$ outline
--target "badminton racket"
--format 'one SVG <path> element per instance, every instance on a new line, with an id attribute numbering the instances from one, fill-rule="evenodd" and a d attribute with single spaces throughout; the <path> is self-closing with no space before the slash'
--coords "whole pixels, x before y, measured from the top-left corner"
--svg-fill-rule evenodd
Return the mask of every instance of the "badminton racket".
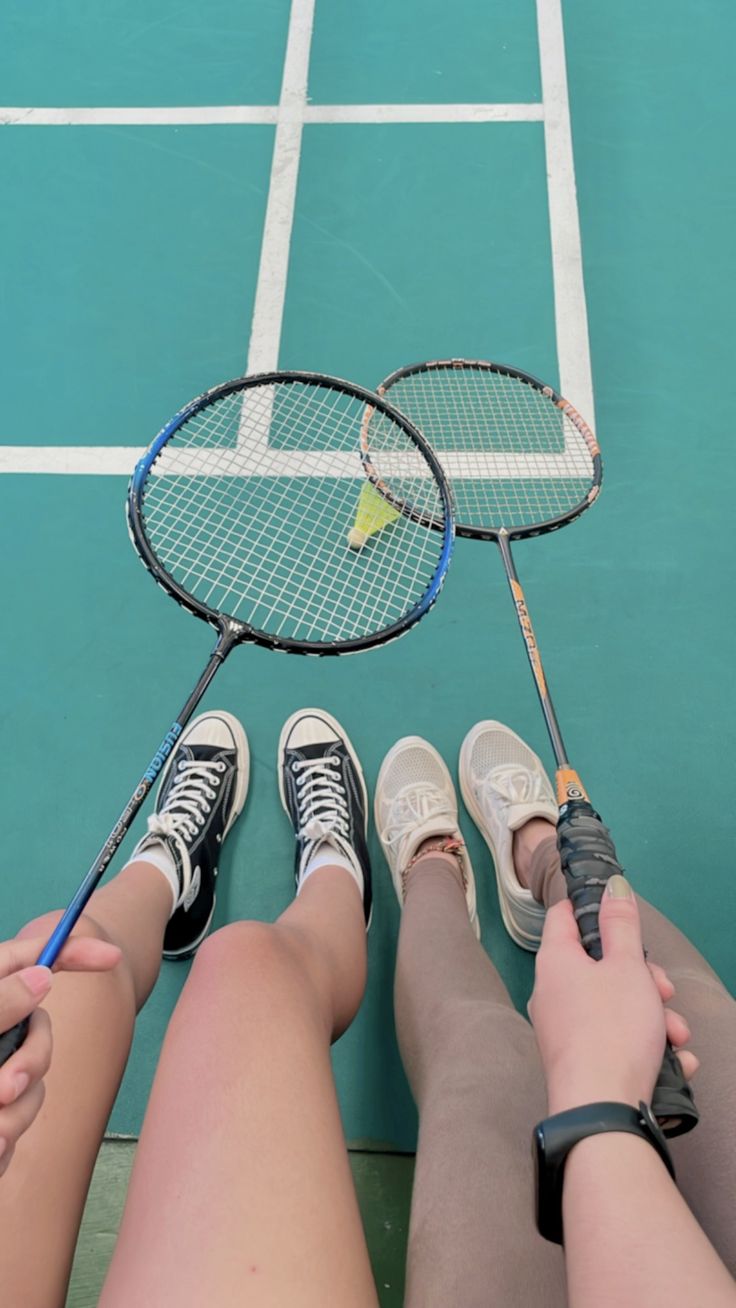
<path id="1" fill-rule="evenodd" d="M 511 542 L 553 531 L 573 521 L 594 502 L 601 486 L 602 460 L 594 435 L 575 409 L 550 387 L 518 369 L 486 362 L 455 359 L 417 364 L 394 371 L 377 389 L 416 425 L 433 447 L 450 481 L 458 536 L 497 542 L 555 758 L 559 813 L 557 831 L 562 869 L 584 947 L 595 960 L 603 956 L 597 916 L 608 877 L 622 871 L 609 833 L 591 803 L 578 775 L 570 765 L 548 686 L 524 593 L 512 558 Z M 677 1057 L 668 1043 L 653 1098 L 653 1110 L 667 1135 L 683 1134 L 697 1124 L 698 1113 Z M 372 444 L 371 422 L 362 434 L 366 451 Z"/>
<path id="2" fill-rule="evenodd" d="M 437 597 L 450 560 L 454 525 L 446 480 L 436 457 L 409 420 L 371 392 L 341 380 L 311 373 L 281 372 L 239 379 L 218 386 L 190 402 L 160 432 L 134 470 L 128 491 L 127 516 L 132 543 L 151 575 L 172 598 L 217 630 L 217 642 L 197 683 L 159 745 L 130 798 L 37 961 L 51 967 L 216 672 L 236 645 L 251 641 L 274 650 L 312 655 L 339 655 L 367 650 L 401 635 L 424 616 Z M 368 484 L 392 500 L 391 522 L 357 553 L 346 540 Z M 21 1045 L 27 1029 L 27 1021 L 0 1036 L 0 1066 Z M 367 411 L 371 416 L 371 457 L 362 449 L 361 432 Z"/>

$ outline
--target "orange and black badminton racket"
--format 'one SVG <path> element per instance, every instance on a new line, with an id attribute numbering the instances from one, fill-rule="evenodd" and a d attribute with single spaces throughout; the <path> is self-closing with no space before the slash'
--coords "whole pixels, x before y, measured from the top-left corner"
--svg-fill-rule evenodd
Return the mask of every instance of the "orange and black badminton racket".
<path id="1" fill-rule="evenodd" d="M 458 536 L 494 541 L 498 545 L 555 758 L 559 811 L 557 831 L 561 862 L 584 948 L 594 960 L 602 957 L 597 915 L 607 880 L 621 870 L 610 834 L 591 804 L 577 773 L 571 767 L 549 690 L 524 593 L 512 558 L 511 542 L 556 530 L 577 518 L 596 500 L 602 480 L 602 457 L 592 432 L 574 408 L 553 389 L 523 371 L 489 362 L 454 359 L 417 364 L 395 371 L 378 386 L 378 394 L 392 402 L 426 436 L 450 481 Z M 667 1135 L 683 1134 L 697 1124 L 698 1114 L 678 1058 L 668 1043 L 653 1099 L 653 1110 Z M 372 445 L 372 423 L 369 418 L 362 437 L 367 451 Z"/>

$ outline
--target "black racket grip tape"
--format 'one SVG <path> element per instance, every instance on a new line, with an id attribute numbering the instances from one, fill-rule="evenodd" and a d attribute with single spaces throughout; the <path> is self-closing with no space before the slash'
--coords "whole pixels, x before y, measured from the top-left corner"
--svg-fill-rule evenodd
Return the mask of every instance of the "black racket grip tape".
<path id="1" fill-rule="evenodd" d="M 608 879 L 615 874 L 623 875 L 610 834 L 597 813 L 587 801 L 574 799 L 568 801 L 561 811 L 557 826 L 558 845 L 562 869 L 584 947 L 592 959 L 601 960 L 602 948 L 599 927 L 599 909 Z M 699 1117 L 690 1087 L 684 1077 L 678 1058 L 668 1042 L 652 1100 L 652 1109 L 666 1135 L 674 1136 L 686 1133 L 697 1124 Z"/>
<path id="2" fill-rule="evenodd" d="M 23 1044 L 28 1033 L 30 1019 L 26 1017 L 14 1026 L 0 1035 L 0 1066 L 4 1065 L 8 1060 Z"/>

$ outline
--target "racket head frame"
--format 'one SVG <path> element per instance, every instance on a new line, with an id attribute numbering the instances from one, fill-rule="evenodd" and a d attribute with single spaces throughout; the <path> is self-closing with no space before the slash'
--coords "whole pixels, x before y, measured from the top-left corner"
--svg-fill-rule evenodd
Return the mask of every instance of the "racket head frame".
<path id="1" fill-rule="evenodd" d="M 591 429 L 574 407 L 553 388 L 532 374 L 512 366 L 485 360 L 471 360 L 463 358 L 449 358 L 410 364 L 397 369 L 383 379 L 377 388 L 377 394 L 385 401 L 394 384 L 404 378 L 424 372 L 471 369 L 493 373 L 515 379 L 541 393 L 575 426 L 587 446 L 591 456 L 593 473 L 589 491 L 579 502 L 559 516 L 527 525 L 492 528 L 461 522 L 455 508 L 455 532 L 458 537 L 498 541 L 502 535 L 509 540 L 527 539 L 556 530 L 575 520 L 595 502 L 602 485 L 603 467 L 600 449 Z"/>
<path id="2" fill-rule="evenodd" d="M 398 638 L 418 622 L 434 604 L 443 584 L 451 558 L 455 529 L 451 495 L 446 474 L 427 440 L 403 413 L 382 397 L 359 385 L 325 374 L 296 370 L 284 370 L 239 377 L 212 387 L 189 402 L 166 423 L 136 465 L 129 483 L 126 504 L 128 531 L 137 554 L 158 585 L 186 610 L 215 628 L 228 649 L 237 644 L 247 642 L 281 652 L 320 656 L 358 653 Z M 437 485 L 443 509 L 442 521 L 412 512 L 411 507 L 392 496 L 392 502 L 409 517 L 443 536 L 438 563 L 433 577 L 422 596 L 400 619 L 372 634 L 340 641 L 302 641 L 269 633 L 240 620 L 221 613 L 189 594 L 161 564 L 147 534 L 143 506 L 143 497 L 148 475 L 162 450 L 190 419 L 222 398 L 258 386 L 294 383 L 324 385 L 361 401 L 373 410 L 377 408 L 399 427 L 424 458 Z M 358 435 L 355 453 L 364 464 L 363 471 L 369 478 Z"/>

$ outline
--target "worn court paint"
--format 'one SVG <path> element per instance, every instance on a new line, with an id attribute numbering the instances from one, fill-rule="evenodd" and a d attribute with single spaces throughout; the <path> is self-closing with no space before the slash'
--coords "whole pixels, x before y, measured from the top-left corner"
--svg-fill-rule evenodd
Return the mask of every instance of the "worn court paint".
<path id="1" fill-rule="evenodd" d="M 193 125 L 276 124 L 283 113 L 280 105 L 226 105 L 220 106 L 118 107 L 46 107 L 8 106 L 0 107 L 0 125 L 29 127 L 38 126 Z M 311 123 L 452 122 L 541 121 L 544 107 L 540 104 L 475 104 L 317 105 L 305 103 L 302 107 L 303 122 Z"/>
<path id="2" fill-rule="evenodd" d="M 69 107 L 51 106 L 47 107 L 7 106 L 0 108 L 0 125 L 18 127 L 53 126 L 174 126 L 247 124 L 276 124 L 279 112 L 278 105 L 208 105 L 204 106 L 175 106 Z"/>

